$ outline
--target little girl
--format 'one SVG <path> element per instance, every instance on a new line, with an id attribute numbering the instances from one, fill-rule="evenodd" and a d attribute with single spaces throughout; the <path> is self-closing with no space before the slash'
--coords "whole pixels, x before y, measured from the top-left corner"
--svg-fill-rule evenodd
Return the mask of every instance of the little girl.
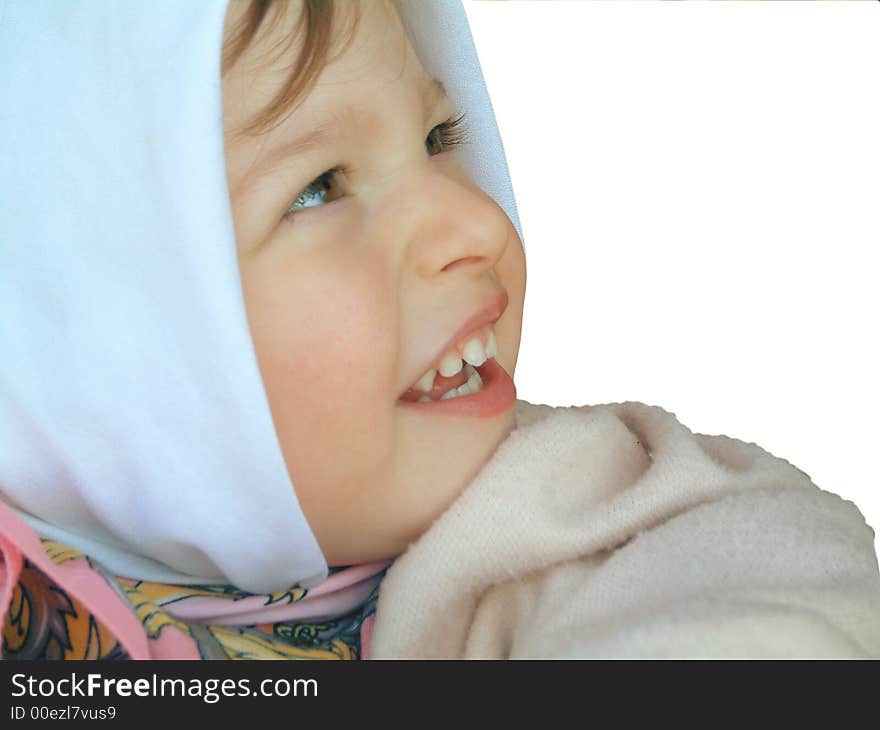
<path id="1" fill-rule="evenodd" d="M 880 656 L 880 579 L 871 529 L 854 505 L 816 487 L 804 473 L 750 443 L 693 434 L 664 409 L 636 403 L 555 408 L 518 401 L 513 383 L 525 295 L 525 256 L 503 151 L 460 2 L 204 1 L 133 4 L 0 0 L 0 94 L 11 103 L 0 116 L 2 255 L 0 278 L 0 599 L 4 658 L 257 658 L 709 656 Z"/>

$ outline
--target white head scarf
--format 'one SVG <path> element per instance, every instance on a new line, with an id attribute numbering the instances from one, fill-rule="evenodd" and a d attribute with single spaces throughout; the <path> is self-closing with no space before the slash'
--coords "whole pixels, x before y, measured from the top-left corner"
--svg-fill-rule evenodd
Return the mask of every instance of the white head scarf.
<path id="1" fill-rule="evenodd" d="M 241 288 L 225 167 L 220 67 L 226 0 L 126 2 L 119 0 L 0 0 L 0 497 L 38 532 L 95 557 L 114 573 L 144 580 L 178 583 L 229 583 L 256 594 L 321 583 L 328 566 L 300 507 L 280 450 L 248 327 Z M 474 144 L 458 150 L 470 173 L 519 226 L 502 146 L 461 0 L 405 4 L 404 19 L 426 71 L 443 81 L 453 102 L 466 113 Z"/>

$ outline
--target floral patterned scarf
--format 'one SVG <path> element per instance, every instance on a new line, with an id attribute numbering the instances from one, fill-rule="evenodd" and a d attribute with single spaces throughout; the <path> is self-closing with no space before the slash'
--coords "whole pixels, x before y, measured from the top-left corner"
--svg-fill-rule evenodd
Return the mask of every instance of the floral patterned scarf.
<path id="1" fill-rule="evenodd" d="M 0 503 L 0 615 L 2 619 L 2 657 L 8 659 L 368 659 L 369 636 L 381 581 L 390 561 L 331 569 L 326 581 L 312 590 L 294 586 L 285 591 L 263 595 L 247 593 L 229 585 L 175 585 L 146 582 L 113 575 L 88 555 L 46 538 L 40 538 L 4 504 Z"/>

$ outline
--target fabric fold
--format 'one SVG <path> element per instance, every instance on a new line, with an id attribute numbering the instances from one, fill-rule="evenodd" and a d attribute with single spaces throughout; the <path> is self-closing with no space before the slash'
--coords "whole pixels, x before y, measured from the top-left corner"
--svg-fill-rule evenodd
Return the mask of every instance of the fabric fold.
<path id="1" fill-rule="evenodd" d="M 664 409 L 635 402 L 556 408 L 517 401 L 517 426 L 453 506 L 394 563 L 384 580 L 373 631 L 373 658 L 528 658 L 774 656 L 880 656 L 880 574 L 873 545 L 874 533 L 854 504 L 815 486 L 805 473 L 757 446 L 728 437 L 694 434 Z"/>

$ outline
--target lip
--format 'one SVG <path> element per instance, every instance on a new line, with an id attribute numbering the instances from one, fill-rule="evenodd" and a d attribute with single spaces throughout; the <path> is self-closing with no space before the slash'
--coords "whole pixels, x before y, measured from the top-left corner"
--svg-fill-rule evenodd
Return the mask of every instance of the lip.
<path id="1" fill-rule="evenodd" d="M 444 400 L 424 402 L 399 400 L 398 404 L 403 407 L 412 408 L 422 412 L 440 415 L 444 414 L 462 416 L 485 418 L 496 416 L 508 410 L 516 400 L 516 389 L 511 377 L 494 358 L 490 358 L 483 365 L 475 368 L 485 383 L 479 392 Z"/>
<path id="2" fill-rule="evenodd" d="M 474 332 L 485 325 L 496 322 L 507 308 L 509 299 L 507 291 L 502 289 L 495 297 L 470 317 L 462 324 L 429 364 L 426 364 L 420 372 L 424 374 L 431 369 L 438 369 L 443 356 L 450 350 L 461 347 Z M 404 393 L 412 386 L 408 386 Z"/>

